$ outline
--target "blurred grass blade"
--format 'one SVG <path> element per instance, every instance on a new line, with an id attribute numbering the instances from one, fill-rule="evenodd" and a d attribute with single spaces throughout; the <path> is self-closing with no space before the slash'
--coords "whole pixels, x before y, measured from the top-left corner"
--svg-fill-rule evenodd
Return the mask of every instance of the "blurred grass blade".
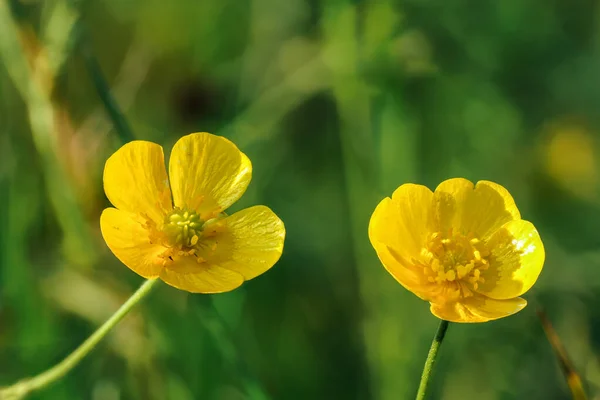
<path id="1" fill-rule="evenodd" d="M 323 10 L 324 17 L 322 27 L 324 34 L 324 61 L 332 71 L 332 90 L 340 122 L 339 132 L 349 211 L 352 229 L 351 234 L 358 278 L 365 314 L 362 327 L 364 336 L 365 355 L 370 375 L 364 386 L 358 389 L 368 394 L 372 389 L 375 398 L 388 398 L 386 393 L 394 393 L 395 398 L 407 398 L 409 389 L 396 376 L 403 374 L 398 365 L 390 361 L 390 353 L 381 353 L 381 344 L 386 343 L 386 338 L 399 337 L 393 329 L 399 325 L 386 314 L 382 305 L 388 292 L 380 289 L 385 286 L 381 279 L 388 279 L 382 274 L 373 273 L 373 253 L 366 236 L 370 215 L 378 200 L 376 189 L 378 185 L 377 166 L 374 137 L 372 105 L 372 90 L 360 74 L 360 32 L 358 28 L 359 10 L 351 1 L 328 3 Z M 379 293 L 373 297 L 371 293 Z"/>
<path id="2" fill-rule="evenodd" d="M 235 339 L 231 328 L 223 318 L 215 307 L 214 299 L 207 299 L 201 303 L 202 305 L 202 322 L 205 328 L 213 338 L 215 343 L 219 348 L 219 350 L 225 360 L 233 366 L 239 375 L 240 382 L 249 399 L 258 400 L 269 400 L 270 398 L 260 381 L 251 371 L 242 356 L 243 354 L 242 350 Z"/>
<path id="3" fill-rule="evenodd" d="M 105 78 L 99 63 L 92 50 L 88 32 L 82 33 L 81 48 L 81 54 L 84 60 L 86 68 L 92 80 L 94 86 L 108 114 L 114 125 L 116 132 L 123 143 L 129 142 L 135 139 L 129 124 L 124 116 L 111 92 L 111 88 Z"/>
<path id="4" fill-rule="evenodd" d="M 48 60 L 49 69 L 57 76 L 68 58 L 73 48 L 76 41 L 76 30 L 78 25 L 79 15 L 78 10 L 69 5 L 67 1 L 60 1 L 55 3 L 51 3 L 52 7 L 42 31 L 41 37 L 44 44 Z"/>
<path id="5" fill-rule="evenodd" d="M 52 93 L 57 72 L 49 68 L 50 63 L 59 68 L 64 59 L 58 55 L 53 62 L 49 62 L 45 44 L 41 43 L 30 26 L 18 24 L 13 17 L 9 3 L 4 0 L 0 0 L 0 57 L 4 63 L 11 79 L 26 103 L 32 138 L 43 165 L 42 169 L 50 200 L 64 233 L 64 246 L 68 254 L 73 257 L 74 264 L 89 266 L 95 257 L 82 212 L 66 166 L 63 145 L 59 137 L 57 116 L 63 111 L 60 106 L 52 101 Z M 62 19 L 67 26 L 63 26 L 62 35 L 52 35 L 55 39 L 59 37 L 64 41 L 70 40 L 77 17 L 58 13 L 67 19 Z M 68 43 L 55 43 L 51 46 L 57 53 L 64 54 L 68 48 Z"/>
<path id="6" fill-rule="evenodd" d="M 13 83 L 22 96 L 26 98 L 29 78 L 28 65 L 21 48 L 19 44 L 18 30 L 12 18 L 10 6 L 8 0 L 0 0 L 0 56 L 7 71 Z"/>
<path id="7" fill-rule="evenodd" d="M 553 349 L 559 363 L 561 370 L 564 375 L 574 400 L 587 400 L 588 398 L 583 387 L 582 381 L 571 362 L 564 347 L 545 312 L 540 309 L 537 312 L 547 338 Z"/>

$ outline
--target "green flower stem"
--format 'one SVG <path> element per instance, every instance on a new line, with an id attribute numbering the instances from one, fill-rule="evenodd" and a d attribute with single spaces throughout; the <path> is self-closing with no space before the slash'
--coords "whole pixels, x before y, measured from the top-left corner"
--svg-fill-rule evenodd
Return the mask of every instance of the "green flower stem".
<path id="1" fill-rule="evenodd" d="M 416 400 L 421 400 L 425 399 L 427 389 L 429 380 L 437 357 L 438 351 L 441 345 L 446 333 L 449 323 L 449 322 L 445 320 L 441 320 L 434 338 L 431 345 L 424 367 L 421 379 L 416 397 Z"/>
<path id="2" fill-rule="evenodd" d="M 111 317 L 74 351 L 59 363 L 53 367 L 38 375 L 31 378 L 24 379 L 8 387 L 0 389 L 0 400 L 15 400 L 22 399 L 29 394 L 45 387 L 62 378 L 82 360 L 128 313 L 136 304 L 146 296 L 157 283 L 159 279 L 149 279 L 143 283 L 140 287 Z"/>

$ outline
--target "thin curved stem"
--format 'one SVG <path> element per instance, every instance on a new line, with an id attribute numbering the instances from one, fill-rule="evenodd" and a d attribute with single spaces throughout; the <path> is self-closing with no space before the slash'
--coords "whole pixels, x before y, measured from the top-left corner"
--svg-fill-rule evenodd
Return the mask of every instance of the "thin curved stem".
<path id="1" fill-rule="evenodd" d="M 416 400 L 424 400 L 425 398 L 430 377 L 432 373 L 433 367 L 436 361 L 438 352 L 446 333 L 449 323 L 447 320 L 441 320 L 434 338 L 431 345 L 424 367 L 416 398 Z"/>
<path id="2" fill-rule="evenodd" d="M 140 287 L 114 314 L 74 351 L 59 363 L 39 375 L 29 378 L 24 379 L 8 387 L 0 389 L 0 400 L 15 400 L 22 399 L 29 394 L 45 387 L 62 378 L 82 360 L 128 313 L 135 305 L 149 293 L 159 280 L 157 279 L 151 279 L 144 282 Z"/>

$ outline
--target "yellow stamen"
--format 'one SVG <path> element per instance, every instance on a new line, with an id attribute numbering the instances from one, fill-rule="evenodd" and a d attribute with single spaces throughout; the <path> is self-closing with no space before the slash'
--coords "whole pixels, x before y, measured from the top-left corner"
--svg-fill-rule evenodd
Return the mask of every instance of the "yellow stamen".
<path id="1" fill-rule="evenodd" d="M 423 271 L 427 281 L 433 284 L 444 285 L 444 290 L 448 293 L 457 293 L 457 298 L 472 296 L 474 291 L 478 290 L 480 284 L 484 282 L 481 272 L 488 268 L 489 262 L 487 258 L 490 254 L 483 243 L 470 232 L 467 236 L 450 229 L 447 236 L 438 231 L 430 235 L 421 253 L 426 260 Z"/>

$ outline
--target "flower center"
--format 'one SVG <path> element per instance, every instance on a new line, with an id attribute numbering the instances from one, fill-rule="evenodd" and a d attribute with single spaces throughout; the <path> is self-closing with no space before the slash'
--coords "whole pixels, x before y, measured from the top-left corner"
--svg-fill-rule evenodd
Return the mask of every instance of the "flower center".
<path id="1" fill-rule="evenodd" d="M 194 257 L 198 264 L 203 264 L 211 257 L 215 256 L 219 241 L 219 234 L 225 232 L 226 228 L 222 222 L 223 214 L 209 214 L 207 220 L 202 219 L 197 212 L 187 209 L 175 208 L 166 216 L 162 227 L 157 229 L 156 225 L 147 222 L 146 227 L 151 231 L 150 243 L 160 243 L 167 249 L 158 256 L 156 261 L 164 266 L 170 265 L 179 257 Z"/>
<path id="2" fill-rule="evenodd" d="M 469 297 L 473 295 L 472 291 L 478 289 L 479 284 L 486 282 L 480 273 L 489 267 L 489 259 L 490 253 L 486 248 L 483 242 L 472 236 L 450 231 L 448 235 L 437 232 L 430 235 L 422 251 L 428 261 L 422 266 L 429 282 L 449 286 L 454 289 L 457 296 Z"/>
<path id="3" fill-rule="evenodd" d="M 169 240 L 170 244 L 174 246 L 190 248 L 196 245 L 202 233 L 204 222 L 195 211 L 183 210 L 176 207 L 165 219 L 163 230 Z"/>

